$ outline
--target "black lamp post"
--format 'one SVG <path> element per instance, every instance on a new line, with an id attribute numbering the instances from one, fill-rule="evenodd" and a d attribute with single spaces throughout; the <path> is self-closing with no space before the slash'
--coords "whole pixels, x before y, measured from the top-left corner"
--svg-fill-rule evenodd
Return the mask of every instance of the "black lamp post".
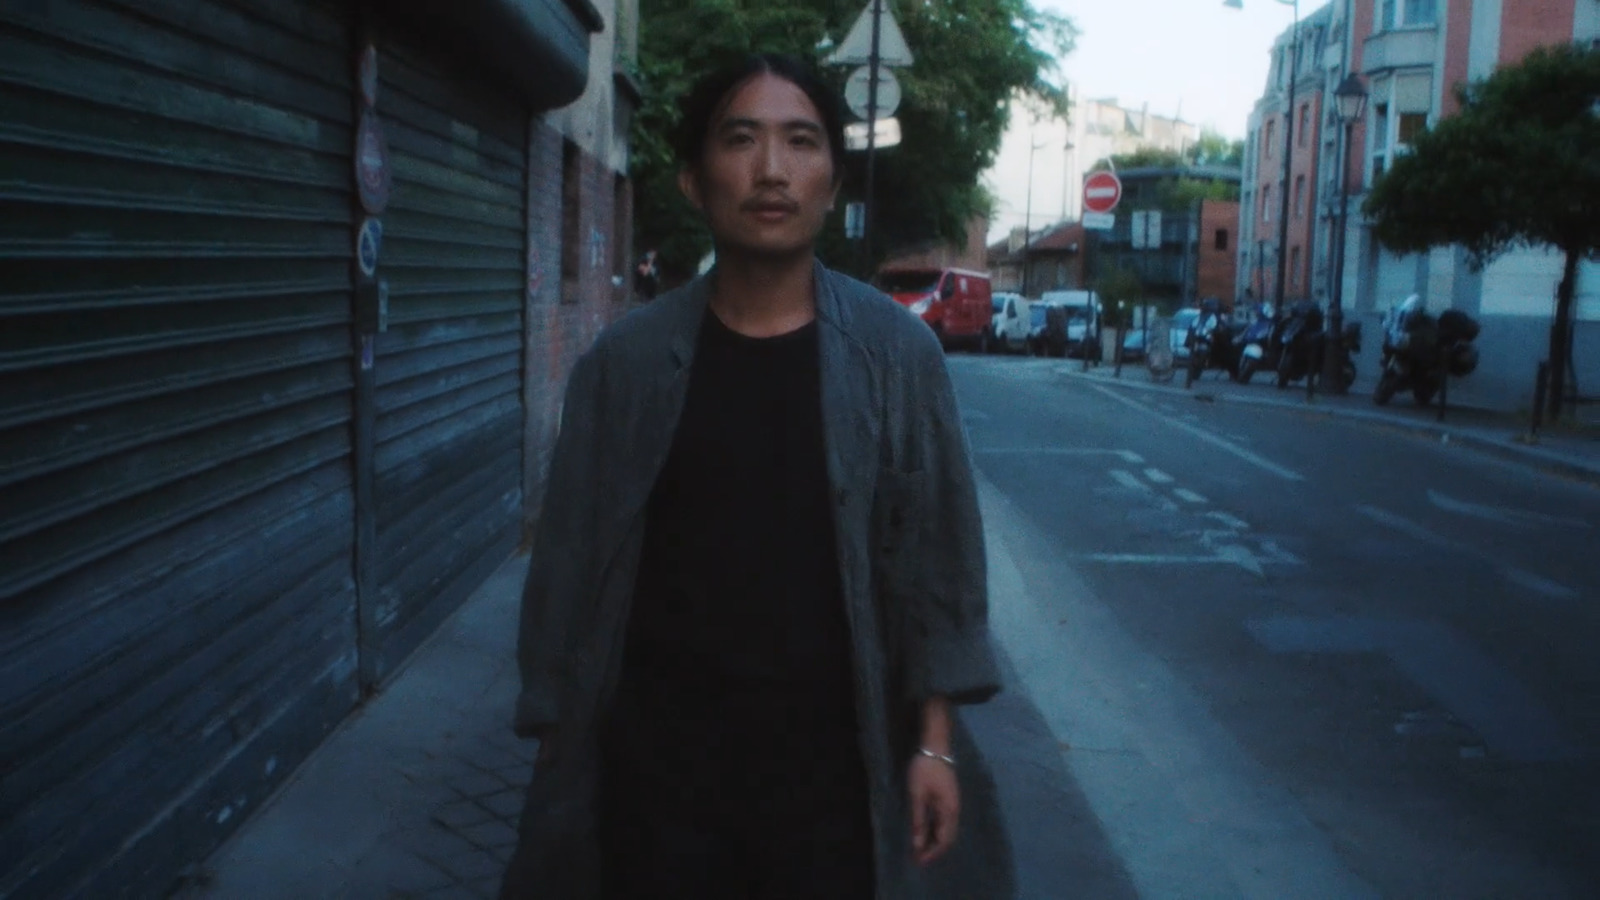
<path id="1" fill-rule="evenodd" d="M 1354 125 L 1362 119 L 1368 95 L 1358 74 L 1350 73 L 1333 92 L 1338 114 L 1342 124 L 1339 178 L 1340 185 L 1337 245 L 1333 291 L 1328 320 L 1330 333 L 1328 337 L 1333 352 L 1325 353 L 1323 377 L 1333 392 L 1342 393 L 1348 392 L 1342 376 L 1346 355 L 1343 340 L 1343 320 L 1342 297 L 1348 218 L 1348 165 L 1351 149 Z"/>

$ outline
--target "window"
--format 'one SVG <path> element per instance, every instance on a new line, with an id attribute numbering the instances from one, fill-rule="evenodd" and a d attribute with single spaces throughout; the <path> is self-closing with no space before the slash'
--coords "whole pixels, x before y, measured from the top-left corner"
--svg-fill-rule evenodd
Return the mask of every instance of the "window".
<path id="1" fill-rule="evenodd" d="M 582 233 L 580 151 L 575 143 L 568 141 L 563 144 L 562 168 L 561 287 L 561 303 L 575 303 L 579 301 L 580 283 L 585 247 Z"/>
<path id="2" fill-rule="evenodd" d="M 1298 126 L 1299 132 L 1298 136 L 1299 142 L 1299 146 L 1303 148 L 1307 146 L 1310 129 L 1310 105 L 1309 103 L 1301 105 Z"/>
<path id="3" fill-rule="evenodd" d="M 1214 237 L 1214 248 L 1218 251 L 1227 251 L 1229 247 L 1229 231 L 1225 228 L 1220 228 L 1215 230 Z"/>
<path id="4" fill-rule="evenodd" d="M 1373 125 L 1374 149 L 1381 151 L 1387 149 L 1388 143 L 1389 119 L 1387 104 L 1379 104 L 1373 106 Z"/>
<path id="5" fill-rule="evenodd" d="M 1380 12 L 1379 30 L 1384 31 L 1390 30 L 1396 27 L 1397 23 L 1396 18 L 1396 10 L 1397 0 L 1383 0 Z"/>
<path id="6" fill-rule="evenodd" d="M 1290 255 L 1289 281 L 1292 288 L 1298 289 L 1300 285 L 1300 268 L 1301 248 L 1297 246 L 1291 248 Z"/>
<path id="7" fill-rule="evenodd" d="M 1436 0 L 1404 0 L 1403 7 L 1404 25 L 1409 26 L 1431 25 L 1436 23 Z"/>
<path id="8" fill-rule="evenodd" d="M 1270 121 L 1266 124 L 1264 146 L 1264 154 L 1266 159 L 1271 159 L 1273 155 L 1275 121 Z"/>
<path id="9" fill-rule="evenodd" d="M 1427 115 L 1423 113 L 1399 113 L 1398 120 L 1396 144 L 1409 146 L 1414 142 L 1414 138 L 1427 128 Z"/>
<path id="10" fill-rule="evenodd" d="M 1304 214 L 1304 208 L 1306 180 L 1304 174 L 1296 177 L 1294 188 L 1293 204 L 1294 208 L 1294 217 L 1297 219 L 1302 218 Z"/>
<path id="11" fill-rule="evenodd" d="M 1261 193 L 1262 221 L 1271 221 L 1271 185 L 1263 187 Z"/>

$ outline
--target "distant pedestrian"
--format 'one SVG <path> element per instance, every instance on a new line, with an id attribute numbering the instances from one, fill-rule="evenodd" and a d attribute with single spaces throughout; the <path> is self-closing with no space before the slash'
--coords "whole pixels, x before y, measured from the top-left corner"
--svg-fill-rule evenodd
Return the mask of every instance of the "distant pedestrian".
<path id="1" fill-rule="evenodd" d="M 709 273 L 626 316 L 604 332 L 571 372 L 523 600 L 519 653 L 523 682 L 515 728 L 542 744 L 503 898 L 702 900 L 984 898 L 1012 896 L 1009 862 L 987 775 L 952 706 L 986 701 L 1000 688 L 988 633 L 984 539 L 968 448 L 942 351 L 927 325 L 878 292 L 821 266 L 813 251 L 844 177 L 839 100 L 805 64 L 788 57 L 755 56 L 702 80 L 683 103 L 680 188 L 710 226 L 718 263 Z"/>
<path id="2" fill-rule="evenodd" d="M 635 277 L 635 289 L 637 294 L 646 300 L 653 300 L 659 291 L 660 281 L 660 275 L 657 263 L 657 252 L 653 249 L 645 252 L 636 268 Z"/>

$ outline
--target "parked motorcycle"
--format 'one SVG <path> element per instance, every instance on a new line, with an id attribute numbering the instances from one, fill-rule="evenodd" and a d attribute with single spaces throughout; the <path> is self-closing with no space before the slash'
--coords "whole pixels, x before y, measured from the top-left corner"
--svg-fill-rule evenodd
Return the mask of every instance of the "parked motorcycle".
<path id="1" fill-rule="evenodd" d="M 1190 329 L 1185 341 L 1189 353 L 1185 386 L 1190 387 L 1208 367 L 1232 370 L 1231 337 L 1225 327 L 1220 300 L 1213 298 L 1207 298 L 1201 302 L 1199 314 Z"/>
<path id="2" fill-rule="evenodd" d="M 1399 391 L 1410 390 L 1418 406 L 1427 406 L 1439 391 L 1446 377 L 1463 377 L 1475 371 L 1479 360 L 1478 350 L 1473 344 L 1480 330 L 1479 322 L 1459 310 L 1446 310 L 1436 318 L 1428 314 L 1421 296 L 1413 293 L 1386 314 L 1383 324 L 1383 342 L 1379 381 L 1374 392 L 1374 402 L 1384 406 Z"/>
<path id="3" fill-rule="evenodd" d="M 1296 381 L 1313 375 L 1320 364 L 1324 341 L 1323 330 L 1323 310 L 1313 301 L 1306 300 L 1295 304 L 1284 321 L 1279 343 L 1281 348 L 1277 369 L 1277 386 L 1281 389 Z"/>
<path id="4" fill-rule="evenodd" d="M 1234 378 L 1241 383 L 1248 383 L 1256 372 L 1262 369 L 1276 370 L 1280 346 L 1277 338 L 1281 331 L 1280 323 L 1274 320 L 1272 305 L 1261 303 L 1256 306 L 1253 319 L 1235 340 L 1237 364 Z"/>

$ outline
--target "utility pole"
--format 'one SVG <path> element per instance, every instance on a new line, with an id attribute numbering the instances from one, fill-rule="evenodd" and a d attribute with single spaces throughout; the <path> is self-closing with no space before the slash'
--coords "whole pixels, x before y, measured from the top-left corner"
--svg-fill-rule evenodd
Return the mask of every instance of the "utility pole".
<path id="1" fill-rule="evenodd" d="M 874 184 L 877 116 L 881 38 L 882 0 L 873 0 L 871 30 L 871 45 L 869 57 L 869 78 L 866 165 L 862 244 L 863 248 L 863 280 L 872 282 L 874 274 L 872 270 L 872 229 L 874 222 Z"/>
<path id="2" fill-rule="evenodd" d="M 1282 317 L 1287 274 L 1286 260 L 1290 258 L 1287 245 L 1292 174 L 1293 133 L 1299 54 L 1300 46 L 1298 0 L 1294 0 L 1294 22 L 1290 46 L 1288 50 L 1288 84 L 1285 117 L 1283 152 L 1283 178 L 1280 191 L 1280 216 L 1278 234 L 1277 266 L 1274 311 L 1275 317 Z"/>

